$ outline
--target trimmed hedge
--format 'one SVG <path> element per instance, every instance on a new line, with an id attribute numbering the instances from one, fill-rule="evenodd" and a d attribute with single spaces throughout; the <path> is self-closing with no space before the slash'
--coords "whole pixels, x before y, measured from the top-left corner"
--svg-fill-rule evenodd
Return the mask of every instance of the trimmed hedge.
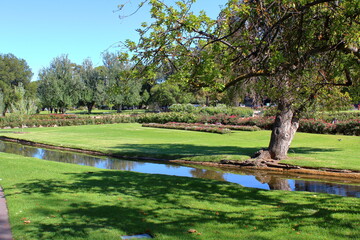
<path id="1" fill-rule="evenodd" d="M 7 117 L 0 118 L 0 128 L 14 128 L 19 127 L 17 128 L 32 127 L 47 127 L 62 126 L 85 125 L 101 124 L 124 123 L 137 122 L 137 117 L 133 116 L 117 115 L 109 115 L 100 117 L 82 116 L 81 117 L 74 115 L 55 114 L 57 115 L 30 115 L 23 119 L 17 119 L 11 116 Z"/>
<path id="2" fill-rule="evenodd" d="M 129 123 L 133 122 L 146 123 L 158 123 L 163 124 L 171 122 L 183 123 L 214 124 L 235 130 L 235 125 L 238 129 L 241 126 L 255 126 L 261 129 L 267 130 L 271 130 L 275 119 L 275 117 L 251 117 L 243 118 L 235 115 L 219 114 L 212 115 L 188 113 L 169 112 L 167 113 L 151 113 L 131 116 L 123 115 L 109 115 L 98 117 L 61 114 L 43 115 L 35 115 L 23 116 L 20 118 L 13 116 L 4 117 L 0 118 L 0 128 L 13 128 L 36 127 L 47 127 L 60 126 L 83 125 L 104 124 L 121 123 Z M 300 122 L 298 131 L 302 132 L 324 134 L 339 134 L 360 136 L 360 118 L 344 121 L 337 121 L 334 123 L 330 123 L 323 120 L 311 119 L 302 119 Z"/>
<path id="3" fill-rule="evenodd" d="M 191 123 L 195 123 L 199 121 L 199 116 L 198 114 L 190 113 L 170 112 L 165 112 L 163 113 L 149 113 L 143 114 L 138 116 L 138 122 L 141 123 L 162 123 L 162 124 L 170 122 L 178 122 Z"/>
<path id="4" fill-rule="evenodd" d="M 251 108 L 241 107 L 228 107 L 225 105 L 219 105 L 215 107 L 195 107 L 194 105 L 190 104 L 174 104 L 169 107 L 169 108 L 171 112 L 186 113 L 193 113 L 205 115 L 214 115 L 218 114 L 235 115 L 241 117 L 249 117 L 253 116 L 253 111 Z"/>

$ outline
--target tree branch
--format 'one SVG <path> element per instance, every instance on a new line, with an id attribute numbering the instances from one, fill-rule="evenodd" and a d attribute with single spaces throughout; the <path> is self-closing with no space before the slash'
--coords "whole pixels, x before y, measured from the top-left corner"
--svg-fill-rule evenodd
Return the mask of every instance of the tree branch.
<path id="1" fill-rule="evenodd" d="M 244 74 L 239 76 L 235 79 L 225 85 L 224 89 L 221 91 L 224 91 L 228 89 L 229 87 L 233 86 L 239 82 L 243 80 L 248 79 L 254 77 L 267 76 L 271 76 L 271 73 L 267 71 L 259 71 L 255 72 L 252 72 Z"/>

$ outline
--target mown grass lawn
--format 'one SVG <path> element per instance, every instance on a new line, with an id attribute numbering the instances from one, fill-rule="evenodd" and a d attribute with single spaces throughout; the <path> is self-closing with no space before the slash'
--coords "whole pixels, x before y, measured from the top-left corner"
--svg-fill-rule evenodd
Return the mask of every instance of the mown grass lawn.
<path id="1" fill-rule="evenodd" d="M 139 124 L 130 124 L 94 125 L 48 128 L 36 128 L 0 131 L 1 135 L 55 145 L 86 149 L 127 156 L 138 157 L 152 157 L 168 159 L 182 158 L 197 161 L 218 161 L 222 159 L 241 160 L 247 159 L 256 151 L 267 146 L 270 138 L 270 131 L 247 132 L 239 131 L 224 135 L 209 133 L 151 128 L 144 128 Z M 289 151 L 289 158 L 283 162 L 304 166 L 360 170 L 360 136 L 328 135 L 297 133 Z M 15 132 L 26 132 L 25 134 L 11 133 Z"/>
<path id="2" fill-rule="evenodd" d="M 332 195 L 301 192 L 269 191 L 245 188 L 235 184 L 209 180 L 98 169 L 90 167 L 48 161 L 8 154 L 0 153 L 0 184 L 4 189 L 8 204 L 13 235 L 16 240 L 64 239 L 69 240 L 77 239 L 104 240 L 117 239 L 121 236 L 149 232 L 157 239 L 177 240 L 182 239 L 226 240 L 253 239 L 360 239 L 360 199 L 343 197 Z M 190 228 L 196 231 L 189 234 Z"/>

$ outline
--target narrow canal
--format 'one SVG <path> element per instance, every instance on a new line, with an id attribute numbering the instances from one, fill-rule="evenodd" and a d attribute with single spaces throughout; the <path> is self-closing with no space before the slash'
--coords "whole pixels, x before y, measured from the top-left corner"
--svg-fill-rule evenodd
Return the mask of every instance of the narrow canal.
<path id="1" fill-rule="evenodd" d="M 199 167 L 192 167 L 166 163 L 150 162 L 117 159 L 117 158 L 93 156 L 84 154 L 39 148 L 19 144 L 10 142 L 0 141 L 0 152 L 10 153 L 47 160 L 68 163 L 91 166 L 103 169 L 111 169 L 153 174 L 160 174 L 189 177 L 211 179 L 236 183 L 241 185 L 247 187 L 271 190 L 279 190 L 300 191 L 317 192 L 334 194 L 343 196 L 356 197 L 360 198 L 360 184 L 352 183 L 347 181 L 311 180 L 307 180 L 298 176 L 288 176 L 265 172 L 251 171 L 253 172 L 244 171 L 224 170 L 211 168 L 211 169 Z"/>

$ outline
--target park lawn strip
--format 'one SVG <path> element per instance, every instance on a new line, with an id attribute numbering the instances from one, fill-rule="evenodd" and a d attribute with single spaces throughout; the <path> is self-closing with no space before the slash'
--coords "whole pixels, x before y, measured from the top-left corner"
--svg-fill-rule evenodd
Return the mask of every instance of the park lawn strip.
<path id="1" fill-rule="evenodd" d="M 0 153 L 0 183 L 6 195 L 14 239 L 28 240 L 55 239 L 91 239 L 120 239 L 120 235 L 128 235 L 148 232 L 154 235 L 156 239 L 204 239 L 208 240 L 224 239 L 360 239 L 360 199 L 343 197 L 334 195 L 302 192 L 270 191 L 246 188 L 236 184 L 211 180 L 98 169 L 90 167 L 42 160 L 4 153 Z M 190 228 L 196 232 L 189 233 Z"/>
<path id="2" fill-rule="evenodd" d="M 194 161 L 210 161 L 217 162 L 223 159 L 236 160 L 245 160 L 258 150 L 267 146 L 270 138 L 270 131 L 263 131 L 249 132 L 235 131 L 230 134 L 219 135 L 219 134 L 155 128 L 143 128 L 139 123 L 125 123 L 121 124 L 95 125 L 48 128 L 33 128 L 16 130 L 27 134 L 10 133 L 15 130 L 2 130 L 0 134 L 9 137 L 23 139 L 52 145 L 98 151 L 109 154 L 133 157 L 149 157 L 165 159 L 182 159 Z M 281 162 L 300 166 L 360 170 L 360 148 L 358 147 L 360 140 L 359 136 L 328 135 L 301 133 L 297 133 L 289 151 L 289 158 Z"/>

